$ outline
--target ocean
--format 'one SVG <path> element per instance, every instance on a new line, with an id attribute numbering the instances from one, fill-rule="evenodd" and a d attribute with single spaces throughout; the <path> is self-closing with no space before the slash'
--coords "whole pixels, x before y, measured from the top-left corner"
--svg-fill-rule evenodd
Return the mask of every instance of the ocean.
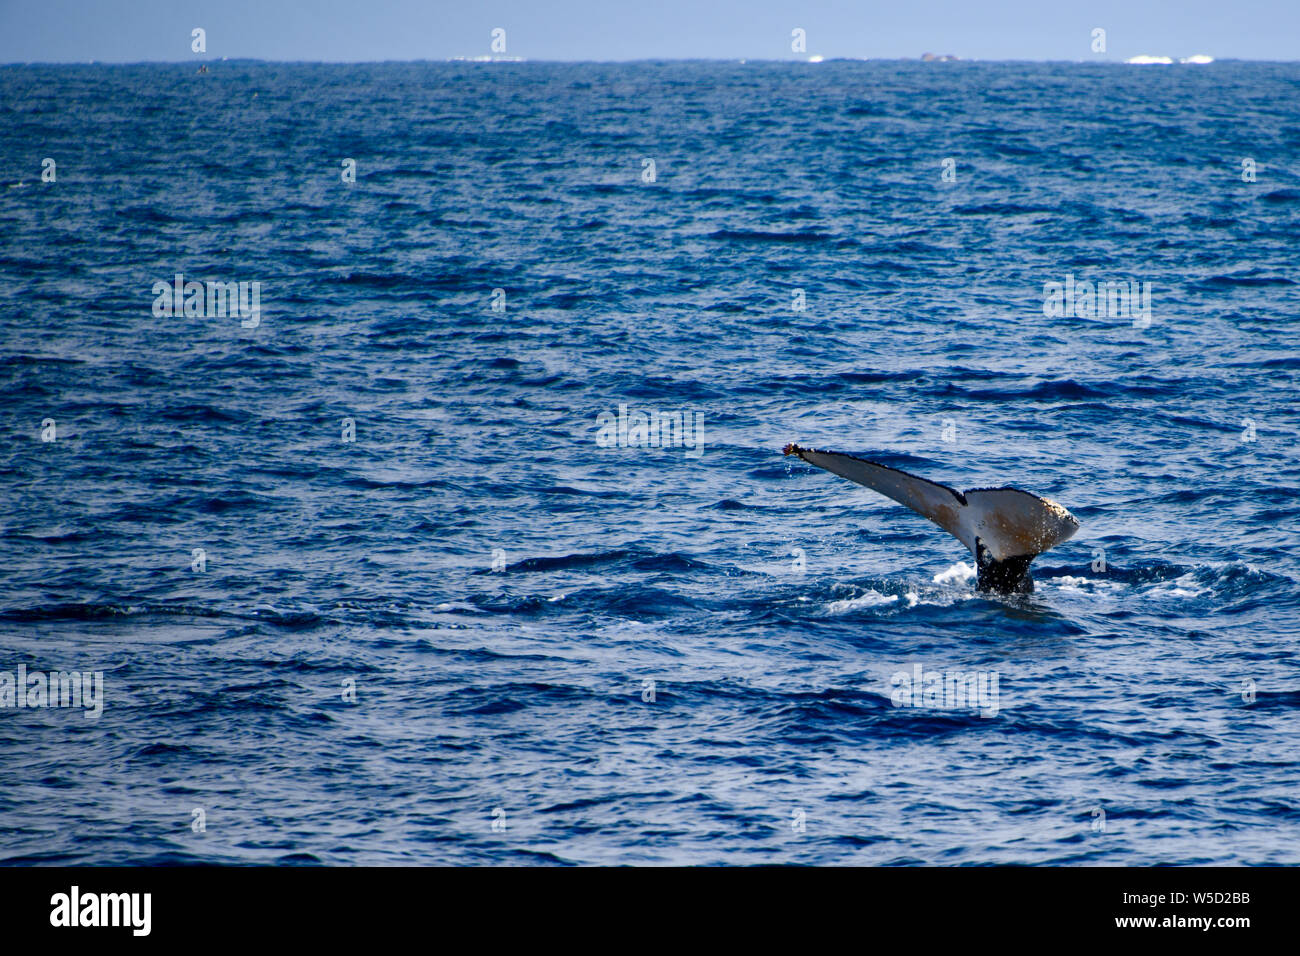
<path id="1" fill-rule="evenodd" d="M 203 75 L 193 65 L 0 66 L 0 377 L 3 381 L 0 634 L 0 861 L 9 864 L 1294 864 L 1300 861 L 1300 492 L 1297 313 L 1300 303 L 1300 64 L 1226 62 L 1198 65 L 865 62 L 413 63 L 326 65 L 214 61 Z M 1060 501 L 1082 524 L 1075 538 L 1034 561 L 1035 593 L 1011 598 L 976 592 L 972 557 L 955 539 L 890 500 L 780 453 L 786 442 L 850 452 L 959 488 L 1011 485 Z"/>

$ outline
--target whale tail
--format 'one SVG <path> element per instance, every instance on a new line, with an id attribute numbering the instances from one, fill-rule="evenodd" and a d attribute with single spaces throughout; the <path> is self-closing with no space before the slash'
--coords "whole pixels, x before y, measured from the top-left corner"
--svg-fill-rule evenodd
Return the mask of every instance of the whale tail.
<path id="1" fill-rule="evenodd" d="M 802 460 L 869 488 L 904 505 L 943 528 L 969 548 L 976 561 L 979 590 L 1006 593 L 1031 591 L 1033 582 L 1027 570 L 1034 557 L 1069 539 L 1078 530 L 1079 522 L 1060 504 L 1013 487 L 981 488 L 962 491 L 874 462 L 843 453 L 804 448 L 792 443 L 782 450 L 788 455 L 798 455 Z"/>

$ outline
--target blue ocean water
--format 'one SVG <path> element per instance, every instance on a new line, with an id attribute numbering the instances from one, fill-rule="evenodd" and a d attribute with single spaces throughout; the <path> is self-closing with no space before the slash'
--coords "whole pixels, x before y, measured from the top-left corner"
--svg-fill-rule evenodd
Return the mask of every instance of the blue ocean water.
<path id="1" fill-rule="evenodd" d="M 1261 864 L 1300 863 L 1300 587 L 1296 308 L 1300 307 L 1300 65 L 1220 62 L 1205 66 L 876 62 L 288 65 L 222 61 L 200 76 L 192 65 L 0 67 L 0 335 L 4 671 L 103 671 L 103 715 L 66 708 L 0 708 L 0 849 L 5 863 Z M 893 502 L 779 453 L 787 441 L 861 454 L 959 488 L 1011 484 L 1061 501 L 1082 523 L 1076 538 L 1035 561 L 1036 592 L 1020 599 L 977 594 L 962 545 Z M 155 315 L 155 284 L 185 280 L 261 283 L 257 325 L 229 316 Z M 1149 282 L 1151 317 L 1044 314 L 1045 282 Z M 996 709 L 896 706 L 896 675 L 922 672 L 996 676 Z M 622 407 L 703 423 L 686 447 L 602 447 L 599 424 Z"/>

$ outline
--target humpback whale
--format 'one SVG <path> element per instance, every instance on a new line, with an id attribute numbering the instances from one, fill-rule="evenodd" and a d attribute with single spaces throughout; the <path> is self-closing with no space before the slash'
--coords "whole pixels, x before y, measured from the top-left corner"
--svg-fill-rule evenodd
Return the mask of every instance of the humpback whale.
<path id="1" fill-rule="evenodd" d="M 785 455 L 797 455 L 802 460 L 867 487 L 906 506 L 940 526 L 969 548 L 976 561 L 978 590 L 1006 594 L 1031 592 L 1034 586 L 1028 568 L 1034 557 L 1071 538 L 1078 529 L 1080 523 L 1057 502 L 1011 487 L 969 489 L 964 492 L 869 460 L 837 452 L 805 448 L 792 443 L 782 449 Z"/>

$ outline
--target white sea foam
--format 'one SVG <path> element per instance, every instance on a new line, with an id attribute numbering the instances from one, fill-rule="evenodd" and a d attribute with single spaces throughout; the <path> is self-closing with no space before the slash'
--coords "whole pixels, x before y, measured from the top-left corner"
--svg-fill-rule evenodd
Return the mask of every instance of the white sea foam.
<path id="1" fill-rule="evenodd" d="M 1161 586 L 1152 589 L 1149 593 L 1151 597 L 1171 597 L 1175 598 L 1196 597 L 1206 593 L 1207 588 L 1196 583 L 1194 574 L 1189 572 L 1169 582 L 1162 582 Z"/>
<path id="2" fill-rule="evenodd" d="M 888 595 L 873 591 L 868 592 L 856 598 L 841 600 L 830 603 L 827 608 L 831 613 L 836 614 L 877 606 L 894 603 L 898 599 L 896 595 Z"/>
<path id="3" fill-rule="evenodd" d="M 1037 578 L 1036 582 L 1039 586 L 1056 588 L 1063 591 L 1078 593 L 1093 593 L 1104 590 L 1113 590 L 1121 586 L 1119 581 L 1102 577 L 1093 577 L 1065 575 L 1049 578 Z"/>
<path id="4" fill-rule="evenodd" d="M 974 565 L 968 565 L 960 561 L 933 577 L 933 583 L 937 584 L 958 583 L 963 583 L 970 580 L 976 576 L 976 570 Z"/>

